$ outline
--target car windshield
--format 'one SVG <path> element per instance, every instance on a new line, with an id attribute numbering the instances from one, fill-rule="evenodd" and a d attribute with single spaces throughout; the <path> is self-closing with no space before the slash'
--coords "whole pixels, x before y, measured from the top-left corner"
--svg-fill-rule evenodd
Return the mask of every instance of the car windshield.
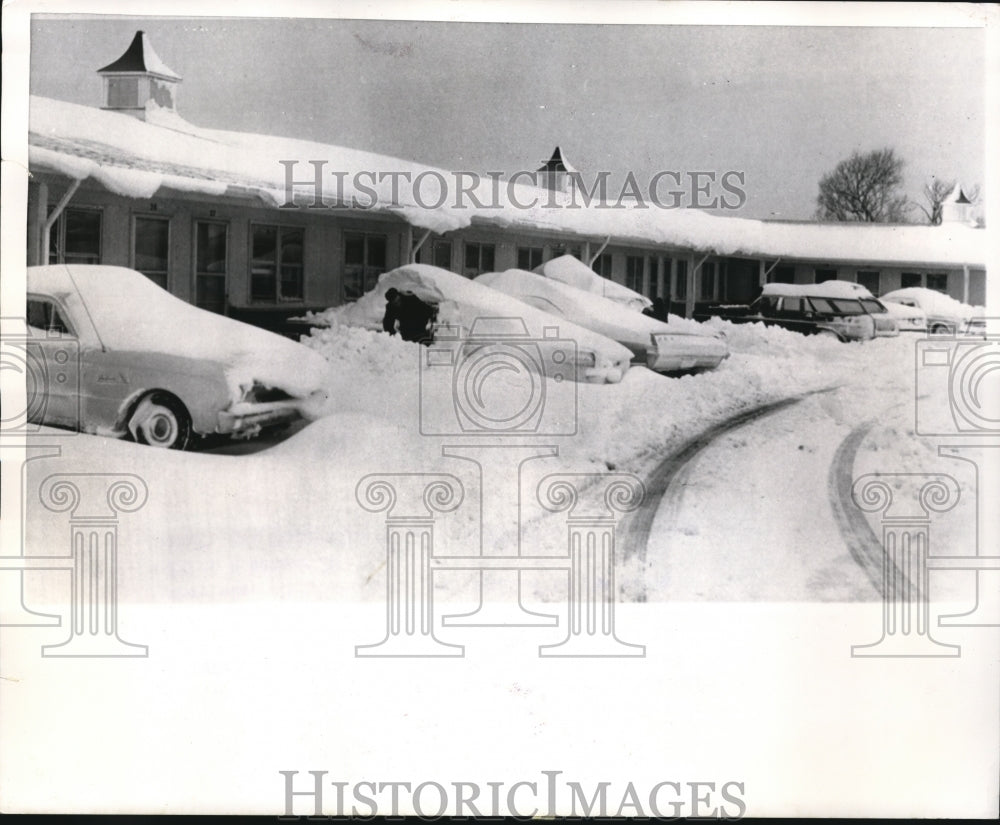
<path id="1" fill-rule="evenodd" d="M 864 314 L 864 310 L 859 300 L 845 299 L 830 299 L 837 313 L 843 315 L 857 315 Z"/>
<path id="2" fill-rule="evenodd" d="M 861 299 L 861 303 L 866 311 L 873 314 L 879 314 L 887 312 L 886 308 L 878 301 L 874 299 Z"/>

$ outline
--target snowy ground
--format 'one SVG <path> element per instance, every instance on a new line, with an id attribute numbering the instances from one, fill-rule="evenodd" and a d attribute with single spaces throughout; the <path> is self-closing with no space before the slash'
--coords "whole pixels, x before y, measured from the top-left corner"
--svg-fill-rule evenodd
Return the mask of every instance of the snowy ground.
<path id="1" fill-rule="evenodd" d="M 848 553 L 830 511 L 828 476 L 835 451 L 855 427 L 871 424 L 855 460 L 857 473 L 949 471 L 971 485 L 966 465 L 937 456 L 935 440 L 914 437 L 914 338 L 905 336 L 849 345 L 772 328 L 715 321 L 708 326 L 725 331 L 733 355 L 714 371 L 672 379 L 635 366 L 617 386 L 548 382 L 546 404 L 556 412 L 542 423 L 552 431 L 544 435 L 473 436 L 437 433 L 456 429 L 450 383 L 431 383 L 417 365 L 425 349 L 379 332 L 345 326 L 314 330 L 304 341 L 335 365 L 329 414 L 267 450 L 247 455 L 184 454 L 83 435 L 64 439 L 58 471 L 136 471 L 150 487 L 149 501 L 139 516 L 123 516 L 122 529 L 142 554 L 122 553 L 122 591 L 137 601 L 376 600 L 384 598 L 384 514 L 363 511 L 354 497 L 359 480 L 371 473 L 449 473 L 464 484 L 465 500 L 454 512 L 438 516 L 434 552 L 462 555 L 484 553 L 517 553 L 519 511 L 523 554 L 559 554 L 565 547 L 565 516 L 544 512 L 533 493 L 540 478 L 552 472 L 592 474 L 581 486 L 595 485 L 612 471 L 646 476 L 666 456 L 715 423 L 769 401 L 816 392 L 794 405 L 720 436 L 688 465 L 655 520 L 647 548 L 618 544 L 620 597 L 626 600 L 876 600 L 879 594 Z M 65 518 L 28 505 L 28 553 L 61 547 Z M 472 573 L 439 575 L 435 590 L 447 599 L 474 599 Z M 559 578 L 541 572 L 524 578 L 532 601 L 563 599 Z M 475 462 L 442 454 L 445 445 L 492 444 L 477 454 L 489 466 L 484 496 Z M 960 509 L 940 521 L 948 541 L 963 542 L 975 519 Z M 518 486 L 513 444 L 555 447 L 558 455 L 527 460 Z M 44 459 L 30 464 L 29 486 L 51 472 L 56 462 Z M 27 574 L 31 588 L 56 579 L 50 574 Z M 575 435 L 561 435 L 573 421 L 575 399 Z M 875 515 L 869 517 L 876 535 L 882 531 Z"/>
<path id="2" fill-rule="evenodd" d="M 734 354 L 714 372 L 674 379 L 633 368 L 619 385 L 580 385 L 577 435 L 516 439 L 558 447 L 559 455 L 525 463 L 522 548 L 526 555 L 565 547 L 565 515 L 542 513 L 528 493 L 543 472 L 650 474 L 693 435 L 765 402 L 825 389 L 712 440 L 684 466 L 654 517 L 647 547 L 619 544 L 617 632 L 624 641 L 645 645 L 645 659 L 540 659 L 536 647 L 565 639 L 565 627 L 441 628 L 441 639 L 466 644 L 465 659 L 355 658 L 355 645 L 377 642 L 385 635 L 385 514 L 364 512 L 355 501 L 355 486 L 367 473 L 453 473 L 466 485 L 465 501 L 435 524 L 435 552 L 478 553 L 480 526 L 489 540 L 483 551 L 515 552 L 518 510 L 509 472 L 489 477 L 481 509 L 476 466 L 441 453 L 461 437 L 420 434 L 418 346 L 362 329 L 316 331 L 308 343 L 329 358 L 339 378 L 328 415 L 264 451 L 242 455 L 166 452 L 94 436 L 64 436 L 61 457 L 29 463 L 27 553 L 64 554 L 67 547 L 67 514 L 43 511 L 34 490 L 49 473 L 136 473 L 147 482 L 150 500 L 141 511 L 120 516 L 118 632 L 128 642 L 148 645 L 148 659 L 45 659 L 40 648 L 66 639 L 68 573 L 26 572 L 26 604 L 63 614 L 63 627 L 3 627 L 2 742 L 4 801 L 13 810 L 279 814 L 286 808 L 281 771 L 326 770 L 329 782 L 507 782 L 539 781 L 545 769 L 592 788 L 610 780 L 613 815 L 627 781 L 644 795 L 660 782 L 740 782 L 750 815 L 988 816 L 996 801 L 996 635 L 987 629 L 934 628 L 935 638 L 961 646 L 961 658 L 852 659 L 852 646 L 878 641 L 883 617 L 875 587 L 851 557 L 832 514 L 828 482 L 845 438 L 869 423 L 849 472 L 943 472 L 955 475 L 965 495 L 959 507 L 932 522 L 935 552 L 970 552 L 973 467 L 937 455 L 937 440 L 914 437 L 914 340 L 903 337 L 848 346 L 777 330 L 723 325 Z M 540 572 L 523 575 L 525 601 L 564 617 L 565 576 Z M 437 575 L 435 614 L 453 613 L 476 597 L 472 574 Z M 959 612 L 974 604 L 968 572 L 939 574 Z M 453 411 L 447 393 L 427 400 L 429 420 Z M 323 813 L 340 812 L 330 788 Z M 295 811 L 312 813 L 304 796 Z"/>

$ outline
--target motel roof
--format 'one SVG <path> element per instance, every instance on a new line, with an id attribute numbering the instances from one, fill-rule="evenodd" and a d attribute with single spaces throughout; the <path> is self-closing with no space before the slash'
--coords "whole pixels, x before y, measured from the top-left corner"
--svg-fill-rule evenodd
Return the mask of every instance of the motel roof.
<path id="1" fill-rule="evenodd" d="M 292 170 L 295 203 L 305 207 L 315 202 L 315 161 L 322 161 L 323 197 L 331 203 L 338 193 L 345 204 L 355 195 L 366 205 L 371 199 L 365 189 L 377 191 L 378 201 L 368 210 L 396 215 L 415 227 L 441 233 L 478 224 L 505 229 L 553 233 L 600 242 L 610 237 L 612 243 L 662 246 L 705 254 L 843 262 L 984 267 L 987 255 L 987 231 L 957 222 L 937 226 L 842 223 L 780 223 L 716 215 L 689 208 L 603 208 L 594 202 L 587 206 L 546 208 L 547 191 L 517 183 L 509 190 L 517 204 L 511 202 L 505 182 L 498 186 L 486 176 L 471 191 L 481 203 L 493 208 L 474 208 L 468 197 L 459 205 L 453 195 L 435 209 L 439 180 L 455 191 L 455 172 L 356 149 L 277 136 L 205 129 L 190 124 L 175 113 L 147 105 L 146 120 L 115 112 L 32 95 L 29 116 L 29 164 L 32 169 L 94 182 L 119 195 L 148 200 L 163 189 L 226 198 L 254 198 L 275 209 L 286 202 L 286 167 Z M 408 173 L 412 179 L 424 175 L 423 204 L 397 179 L 399 194 L 395 206 L 392 199 L 392 173 Z M 359 187 L 353 175 L 365 172 L 382 173 L 382 181 L 363 176 Z M 345 173 L 339 194 L 333 172 Z M 140 38 L 139 34 L 127 53 L 107 70 L 124 61 Z M 142 46 L 142 58 L 148 67 L 149 55 Z"/>

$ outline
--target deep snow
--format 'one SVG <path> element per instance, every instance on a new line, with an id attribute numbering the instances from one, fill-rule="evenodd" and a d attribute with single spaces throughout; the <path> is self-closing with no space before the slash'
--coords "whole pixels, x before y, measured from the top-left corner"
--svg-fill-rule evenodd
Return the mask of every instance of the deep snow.
<path id="1" fill-rule="evenodd" d="M 616 386 L 549 382 L 547 400 L 565 412 L 577 404 L 576 432 L 566 436 L 558 418 L 547 435 L 456 436 L 451 395 L 421 399 L 419 362 L 423 348 L 380 332 L 342 325 L 315 330 L 303 341 L 333 365 L 328 414 L 278 445 L 257 454 L 236 457 L 156 451 L 129 443 L 85 436 L 64 439 L 60 469 L 140 471 L 151 491 L 142 519 L 127 522 L 143 554 L 122 554 L 123 588 L 133 600 L 381 600 L 384 596 L 384 515 L 364 513 L 354 497 L 359 480 L 371 473 L 451 473 L 465 484 L 465 501 L 454 513 L 439 517 L 435 530 L 439 552 L 462 554 L 479 549 L 480 525 L 501 552 L 517 552 L 517 481 L 511 463 L 481 490 L 474 463 L 442 454 L 445 445 L 471 442 L 494 445 L 493 457 L 506 444 L 554 445 L 559 454 L 524 464 L 521 538 L 526 552 L 563 552 L 564 516 L 544 513 L 531 496 L 531 487 L 546 472 L 646 474 L 662 457 L 714 423 L 764 402 L 821 389 L 829 390 L 784 413 L 735 433 L 711 451 L 688 500 L 715 502 L 683 513 L 682 522 L 659 525 L 644 564 L 624 562 L 618 574 L 623 599 L 645 588 L 651 599 L 676 597 L 743 600 L 875 598 L 860 585 L 830 579 L 847 573 L 840 536 L 832 529 L 825 497 L 799 487 L 798 479 L 826 478 L 828 457 L 852 428 L 874 419 L 857 464 L 883 471 L 919 472 L 939 463 L 933 440 L 913 436 L 914 336 L 847 344 L 754 324 L 736 325 L 716 319 L 705 326 L 724 331 L 733 354 L 716 371 L 671 379 L 634 366 Z M 706 590 L 690 586 L 683 595 L 673 588 L 680 568 L 691 581 L 691 566 L 708 557 L 700 551 L 727 546 L 752 524 L 756 542 L 768 545 L 766 587 L 750 576 Z M 63 520 L 29 507 L 28 549 L 62 545 Z M 470 576 L 441 575 L 436 586 L 446 598 L 469 599 Z M 532 600 L 562 599 L 559 582 L 540 574 L 530 586 Z M 40 478 L 45 460 L 30 464 L 29 477 Z M 784 511 L 780 524 L 753 514 Z M 970 530 L 968 518 L 952 530 Z"/>

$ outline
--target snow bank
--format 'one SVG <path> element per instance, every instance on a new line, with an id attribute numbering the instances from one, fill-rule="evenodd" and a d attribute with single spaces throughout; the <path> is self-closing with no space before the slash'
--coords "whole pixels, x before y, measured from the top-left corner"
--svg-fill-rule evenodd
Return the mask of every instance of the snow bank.
<path id="1" fill-rule="evenodd" d="M 613 340 L 565 319 L 551 315 L 499 291 L 446 270 L 427 265 L 412 264 L 381 274 L 375 288 L 353 303 L 308 316 L 308 320 L 325 324 L 358 326 L 373 330 L 380 330 L 386 305 L 385 294 L 389 288 L 412 292 L 422 299 L 439 307 L 437 324 L 455 326 L 463 339 L 474 333 L 478 319 L 516 319 L 522 322 L 530 340 L 542 343 L 551 336 L 551 330 L 558 329 L 559 338 L 573 340 L 579 353 L 595 353 L 594 372 L 588 376 L 592 380 L 603 374 L 610 380 L 618 380 L 627 368 L 633 354 L 630 350 Z"/>

